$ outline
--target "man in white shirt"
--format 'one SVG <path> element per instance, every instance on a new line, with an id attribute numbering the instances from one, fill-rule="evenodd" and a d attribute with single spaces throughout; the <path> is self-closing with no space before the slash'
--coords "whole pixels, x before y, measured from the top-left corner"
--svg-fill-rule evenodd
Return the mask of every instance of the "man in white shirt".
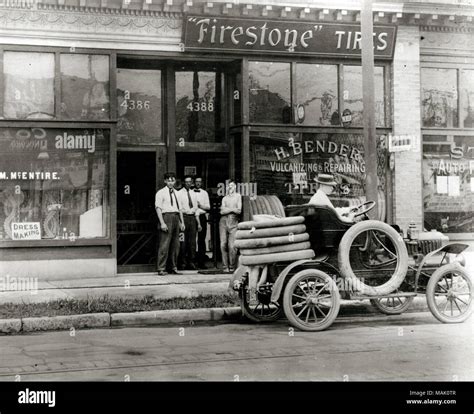
<path id="1" fill-rule="evenodd" d="M 205 263 L 208 258 L 206 255 L 206 247 L 207 225 L 207 214 L 210 209 L 210 201 L 209 196 L 206 190 L 202 189 L 202 177 L 196 177 L 194 181 L 195 186 L 194 190 L 193 190 L 196 196 L 198 207 L 197 212 L 198 214 L 201 231 L 198 232 L 197 253 L 197 258 L 198 268 L 205 268 Z"/>
<path id="2" fill-rule="evenodd" d="M 232 180 L 228 180 L 227 185 L 227 195 L 223 198 L 220 210 L 221 216 L 219 224 L 220 245 L 221 249 L 223 266 L 224 272 L 232 272 L 235 270 L 237 257 L 237 248 L 235 248 L 235 236 L 237 231 L 237 227 L 242 208 L 241 194 L 236 193 L 236 183 Z"/>
<path id="3" fill-rule="evenodd" d="M 185 230 L 183 216 L 180 210 L 180 206 L 178 198 L 174 189 L 176 178 L 174 173 L 165 173 L 164 178 L 165 186 L 156 193 L 155 200 L 155 205 L 160 225 L 158 260 L 157 268 L 158 270 L 158 275 L 165 275 L 166 264 L 169 259 L 171 269 L 170 273 L 175 274 L 179 274 L 177 271 L 177 262 L 179 251 L 179 232 Z"/>
<path id="4" fill-rule="evenodd" d="M 182 247 L 180 260 L 182 263 L 184 268 L 187 269 L 196 270 L 197 268 L 195 264 L 196 248 L 196 236 L 198 231 L 201 231 L 201 227 L 199 222 L 198 203 L 196 193 L 192 190 L 193 180 L 191 176 L 186 176 L 184 179 L 184 185 L 182 189 L 178 191 L 181 209 L 184 219 L 185 228 L 184 233 L 184 241 Z"/>
<path id="5" fill-rule="evenodd" d="M 347 222 L 354 222 L 354 216 L 352 212 L 350 207 L 335 208 L 332 203 L 328 197 L 328 195 L 332 194 L 337 184 L 334 178 L 331 174 L 318 174 L 318 176 L 314 179 L 319 185 L 317 192 L 313 195 L 308 204 L 312 205 L 327 206 L 333 208 L 337 213 L 340 219 Z"/>

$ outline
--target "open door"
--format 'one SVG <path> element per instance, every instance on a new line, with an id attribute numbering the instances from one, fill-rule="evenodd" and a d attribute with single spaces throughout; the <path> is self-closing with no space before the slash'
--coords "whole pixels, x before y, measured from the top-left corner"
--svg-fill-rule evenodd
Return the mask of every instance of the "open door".
<path id="1" fill-rule="evenodd" d="M 154 204 L 155 195 L 156 159 L 156 152 L 142 152 L 118 151 L 117 156 L 117 264 L 119 273 L 156 271 L 157 243 L 157 219 Z"/>

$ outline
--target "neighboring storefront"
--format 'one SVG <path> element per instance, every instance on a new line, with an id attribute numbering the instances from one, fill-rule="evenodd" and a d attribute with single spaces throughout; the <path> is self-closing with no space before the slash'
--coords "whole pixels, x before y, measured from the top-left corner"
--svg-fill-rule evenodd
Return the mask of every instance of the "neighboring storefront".
<path id="1" fill-rule="evenodd" d="M 157 238 L 154 193 L 161 186 L 164 171 L 175 170 L 180 178 L 187 174 L 203 176 L 216 212 L 225 179 L 235 177 L 244 196 L 276 194 L 285 205 L 307 202 L 316 189 L 314 178 L 321 172 L 334 174 L 339 185 L 332 199 L 336 205 L 355 205 L 366 199 L 366 158 L 377 157 L 378 218 L 407 227 L 410 221 L 462 238 L 473 239 L 474 137 L 472 105 L 474 101 L 474 61 L 470 58 L 473 8 L 451 10 L 445 3 L 446 15 L 440 19 L 424 6 L 412 1 L 409 8 L 387 2 L 378 3 L 374 15 L 376 155 L 364 153 L 360 16 L 359 10 L 344 10 L 329 1 L 326 8 L 302 8 L 280 0 L 271 4 L 191 1 L 127 2 L 78 0 L 77 4 L 45 4 L 38 2 L 0 6 L 1 35 L 4 42 L 0 47 L 0 272 L 39 276 L 43 278 L 109 276 L 121 272 L 155 270 Z M 391 153 L 392 146 L 405 140 L 410 144 Z M 210 233 L 210 245 L 216 242 L 216 234 Z"/>

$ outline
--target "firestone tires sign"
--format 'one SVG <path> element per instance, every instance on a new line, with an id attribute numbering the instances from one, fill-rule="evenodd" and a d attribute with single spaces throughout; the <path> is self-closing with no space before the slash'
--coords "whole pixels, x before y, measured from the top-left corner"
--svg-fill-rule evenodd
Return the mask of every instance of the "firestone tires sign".
<path id="1" fill-rule="evenodd" d="M 240 19 L 220 17 L 198 16 L 186 16 L 184 27 L 184 51 L 195 51 L 241 53 L 298 54 L 336 57 L 357 58 L 361 57 L 361 28 L 359 24 L 289 21 L 254 19 Z M 374 58 L 379 59 L 392 59 L 396 34 L 396 26 L 384 25 L 374 25 L 373 37 L 374 43 Z"/>

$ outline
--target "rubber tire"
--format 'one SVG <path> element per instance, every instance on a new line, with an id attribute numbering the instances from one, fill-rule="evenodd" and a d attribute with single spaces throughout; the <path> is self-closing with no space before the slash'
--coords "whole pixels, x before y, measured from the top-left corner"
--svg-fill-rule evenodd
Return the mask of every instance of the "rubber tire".
<path id="1" fill-rule="evenodd" d="M 243 315 L 248 319 L 253 322 L 260 323 L 266 323 L 275 321 L 281 318 L 283 314 L 283 309 L 282 305 L 280 301 L 278 301 L 279 307 L 278 312 L 270 316 L 262 316 L 254 313 L 248 305 L 247 298 L 243 288 L 239 293 L 240 299 L 240 304 Z"/>
<path id="2" fill-rule="evenodd" d="M 241 256 L 241 264 L 247 266 L 251 266 L 281 262 L 292 261 L 304 259 L 312 259 L 315 255 L 314 251 L 310 249 L 305 250 L 297 251 L 290 251 L 278 253 L 264 254 L 260 255 L 246 256 Z"/>
<path id="3" fill-rule="evenodd" d="M 273 209 L 267 199 L 266 196 L 260 196 L 260 198 L 262 202 L 265 207 L 265 212 L 266 210 L 267 214 L 271 214 L 274 215 L 275 213 L 273 210 Z"/>
<path id="4" fill-rule="evenodd" d="M 413 296 L 408 296 L 410 297 L 402 297 L 407 300 L 406 301 L 403 305 L 395 308 L 386 307 L 380 303 L 381 298 L 374 299 L 370 299 L 370 302 L 372 306 L 382 313 L 388 315 L 398 315 L 403 313 L 410 307 L 413 302 L 414 298 Z"/>
<path id="5" fill-rule="evenodd" d="M 285 217 L 285 212 L 284 207 L 282 203 L 278 197 L 274 195 L 268 196 L 268 197 L 271 203 L 275 206 L 275 210 L 279 216 Z"/>
<path id="6" fill-rule="evenodd" d="M 283 295 L 283 309 L 286 317 L 292 326 L 304 331 L 321 331 L 329 328 L 337 317 L 340 307 L 340 294 L 336 283 L 330 276 L 318 269 L 304 269 L 291 277 L 286 286 Z M 291 301 L 292 287 L 301 279 L 311 274 L 316 274 L 325 278 L 331 285 L 332 292 L 335 292 L 333 305 L 329 313 L 329 315 L 322 325 L 318 325 L 311 327 L 306 325 L 297 318 L 294 314 L 291 305 Z"/>
<path id="7" fill-rule="evenodd" d="M 250 230 L 253 228 L 257 229 L 279 227 L 295 225 L 304 223 L 305 218 L 301 216 L 291 217 L 279 218 L 274 220 L 256 221 L 246 221 L 238 223 L 238 230 Z"/>
<path id="8" fill-rule="evenodd" d="M 457 263 L 452 263 L 443 266 L 436 270 L 430 277 L 428 284 L 427 283 L 426 295 L 428 307 L 435 318 L 444 323 L 459 323 L 463 322 L 471 316 L 473 308 L 473 282 L 470 276 L 465 269 Z M 465 313 L 456 318 L 449 318 L 439 312 L 434 299 L 434 295 L 437 284 L 440 277 L 449 272 L 454 272 L 463 274 L 468 283 L 470 294 L 470 303 Z"/>
<path id="9" fill-rule="evenodd" d="M 295 251 L 310 249 L 312 244 L 309 242 L 302 242 L 300 243 L 292 244 L 288 244 L 277 246 L 263 248 L 249 249 L 244 249 L 240 250 L 241 256 L 248 256 L 270 254 L 275 253 Z"/>
<path id="10" fill-rule="evenodd" d="M 360 290 L 357 293 L 369 296 L 384 295 L 394 292 L 401 284 L 406 276 L 408 268 L 408 254 L 406 246 L 400 235 L 397 231 L 387 224 L 376 220 L 366 220 L 355 224 L 344 234 L 339 245 L 338 254 L 338 263 L 340 272 L 343 277 L 349 280 L 352 286 L 360 286 Z M 379 286 L 369 286 L 360 281 L 354 273 L 348 260 L 351 246 L 355 238 L 362 232 L 370 229 L 382 231 L 388 235 L 394 245 L 398 259 L 397 267 L 389 281 Z"/>
<path id="11" fill-rule="evenodd" d="M 237 230 L 236 235 L 236 239 L 244 239 L 263 238 L 283 236 L 287 236 L 291 234 L 295 235 L 297 234 L 301 234 L 306 232 L 306 227 L 303 223 L 299 225 L 267 228 L 254 230 Z"/>
<path id="12" fill-rule="evenodd" d="M 268 238 L 244 239 L 239 239 L 235 240 L 235 247 L 239 249 L 254 248 L 258 248 L 274 246 L 296 243 L 304 242 L 309 240 L 309 235 L 310 234 L 306 233 L 294 235 L 291 239 L 287 236 L 283 236 Z"/>

